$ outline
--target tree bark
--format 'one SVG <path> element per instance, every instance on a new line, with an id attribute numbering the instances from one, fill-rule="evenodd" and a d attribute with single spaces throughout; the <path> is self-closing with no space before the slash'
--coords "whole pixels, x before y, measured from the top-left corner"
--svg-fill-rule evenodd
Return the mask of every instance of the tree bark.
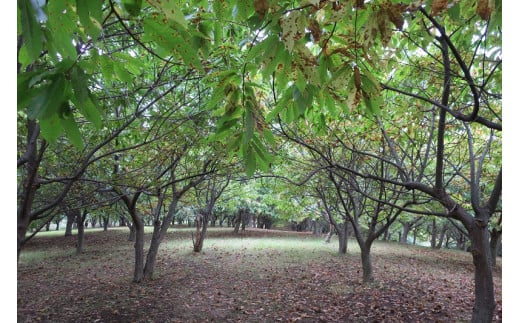
<path id="1" fill-rule="evenodd" d="M 443 244 L 447 229 L 447 225 L 445 222 L 441 228 L 440 234 L 438 240 L 436 247 L 436 249 L 441 249 L 442 245 L 442 242 Z"/>
<path id="2" fill-rule="evenodd" d="M 154 228 L 150 245 L 146 259 L 146 263 L 144 267 L 144 277 L 147 279 L 152 279 L 153 277 L 156 259 L 160 245 L 170 226 L 174 217 L 177 208 L 177 204 L 182 195 L 192 186 L 188 186 L 179 192 L 175 193 L 173 199 L 170 203 L 168 211 L 162 222 L 159 219 L 160 209 L 162 205 L 162 196 L 159 200 L 157 212 L 154 223 Z"/>
<path id="3" fill-rule="evenodd" d="M 39 184 L 37 183 L 38 175 L 38 170 L 46 145 L 43 141 L 39 152 L 38 149 L 38 137 L 40 132 L 40 128 L 38 124 L 35 120 L 27 120 L 27 141 L 26 150 L 21 159 L 26 160 L 24 161 L 18 160 L 18 168 L 25 169 L 26 175 L 25 173 L 21 191 L 18 191 L 17 224 L 17 261 L 18 261 L 21 250 L 25 242 L 27 230 L 32 219 L 31 210 L 32 206 Z"/>
<path id="4" fill-rule="evenodd" d="M 410 224 L 411 223 L 405 222 L 403 223 L 402 224 L 403 228 L 402 233 L 399 240 L 399 243 L 403 244 L 407 244 L 408 239 L 408 235 L 411 227 Z"/>
<path id="5" fill-rule="evenodd" d="M 483 322 L 492 322 L 493 317 L 496 304 L 494 296 L 494 286 L 492 272 L 491 250 L 489 242 L 489 232 L 486 226 L 480 224 L 477 218 L 473 223 L 472 227 L 468 230 L 469 232 L 472 244 L 472 248 L 471 252 L 475 269 L 475 299 L 471 323 Z"/>
<path id="6" fill-rule="evenodd" d="M 109 217 L 108 216 L 104 216 L 103 219 L 103 231 L 108 231 L 109 219 Z"/>
<path id="7" fill-rule="evenodd" d="M 495 267 L 496 265 L 496 261 L 498 248 L 502 232 L 501 230 L 496 230 L 496 228 L 493 228 L 491 232 L 490 244 L 491 260 L 492 266 Z"/>
<path id="8" fill-rule="evenodd" d="M 334 233 L 334 231 L 335 229 L 333 224 L 331 223 L 329 223 L 329 230 L 326 236 L 325 242 L 328 243 L 330 243 L 331 238 Z"/>
<path id="9" fill-rule="evenodd" d="M 243 211 L 241 208 L 236 215 L 235 217 L 234 228 L 234 233 L 237 234 L 238 234 L 240 227 L 241 222 L 243 221 L 242 216 Z"/>
<path id="10" fill-rule="evenodd" d="M 136 230 L 136 237 L 134 247 L 135 254 L 134 275 L 133 282 L 138 283 L 143 279 L 144 259 L 144 225 L 141 219 L 137 218 L 134 223 Z"/>
<path id="11" fill-rule="evenodd" d="M 78 227 L 78 240 L 77 244 L 76 253 L 78 255 L 82 253 L 83 253 L 84 237 L 84 231 L 85 227 L 84 225 L 87 214 L 87 210 L 85 209 L 82 214 L 78 208 L 76 211 Z"/>
<path id="12" fill-rule="evenodd" d="M 77 217 L 75 213 L 67 210 L 66 213 L 67 222 L 66 225 L 65 236 L 72 236 L 72 229 L 74 222 Z"/>
<path id="13" fill-rule="evenodd" d="M 373 282 L 374 280 L 372 267 L 370 251 L 371 246 L 369 245 L 368 245 L 361 246 L 362 270 L 363 268 L 363 282 L 366 283 Z"/>
<path id="14" fill-rule="evenodd" d="M 193 251 L 195 252 L 199 252 L 202 250 L 204 241 L 206 235 L 208 224 L 208 218 L 207 214 L 202 214 L 197 218 L 196 223 L 196 235 L 195 240 L 193 244 Z"/>
<path id="15" fill-rule="evenodd" d="M 436 247 L 437 231 L 436 220 L 435 217 L 432 221 L 431 232 L 431 236 L 430 245 L 432 249 Z"/>
<path id="16" fill-rule="evenodd" d="M 338 235 L 339 247 L 338 252 L 341 254 L 345 254 L 347 253 L 348 243 L 348 222 L 346 221 L 341 225 L 339 226 L 338 231 Z"/>
<path id="17" fill-rule="evenodd" d="M 130 224 L 132 225 L 129 225 L 130 233 L 129 231 L 128 241 L 131 242 L 135 241 L 136 237 L 136 229 L 134 224 Z"/>

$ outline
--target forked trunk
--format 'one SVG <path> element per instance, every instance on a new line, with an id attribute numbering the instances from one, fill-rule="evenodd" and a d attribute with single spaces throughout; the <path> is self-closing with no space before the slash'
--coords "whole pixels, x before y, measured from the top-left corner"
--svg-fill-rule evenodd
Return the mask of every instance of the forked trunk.
<path id="1" fill-rule="evenodd" d="M 144 269 L 144 277 L 150 281 L 153 277 L 155 267 L 156 259 L 161 241 L 162 241 L 161 226 L 161 222 L 156 222 L 154 225 L 154 229 L 151 240 L 150 245 L 146 259 L 146 263 Z M 166 226 L 166 222 L 165 223 Z"/>
<path id="2" fill-rule="evenodd" d="M 195 240 L 193 244 L 194 248 L 193 247 L 194 252 L 199 252 L 202 250 L 204 241 L 205 238 L 208 225 L 208 220 L 206 215 L 202 215 L 200 219 L 196 221 L 196 235 Z"/>
<path id="3" fill-rule="evenodd" d="M 176 195 L 172 202 L 170 203 L 168 212 L 162 221 L 156 219 L 154 223 L 154 228 L 150 245 L 148 252 L 144 269 L 144 277 L 147 279 L 152 279 L 153 277 L 157 254 L 161 243 L 163 239 L 166 234 L 168 229 L 173 221 L 178 199 L 181 197 Z"/>

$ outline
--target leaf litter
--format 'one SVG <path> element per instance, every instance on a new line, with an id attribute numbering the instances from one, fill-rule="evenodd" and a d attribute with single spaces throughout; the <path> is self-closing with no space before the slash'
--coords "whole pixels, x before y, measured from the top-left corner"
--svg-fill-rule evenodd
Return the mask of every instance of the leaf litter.
<path id="1" fill-rule="evenodd" d="M 374 246 L 372 253 L 375 283 L 363 284 L 359 252 L 351 241 L 348 255 L 337 255 L 335 242 L 327 244 L 321 239 L 309 234 L 279 232 L 272 230 L 246 230 L 235 236 L 230 229 L 210 230 L 205 247 L 199 255 L 190 251 L 189 233 L 170 232 L 158 254 L 154 280 L 136 284 L 131 282 L 133 266 L 133 243 L 126 241 L 127 231 L 88 232 L 84 254 L 76 256 L 69 251 L 74 249 L 75 237 L 34 237 L 22 252 L 18 266 L 18 303 L 17 316 L 19 322 L 278 322 L 405 322 L 420 321 L 443 322 L 470 321 L 473 303 L 473 269 L 470 255 L 460 251 L 440 250 L 382 242 Z M 497 305 L 495 321 L 502 321 L 502 290 L 501 263 L 499 259 L 494 278 Z M 282 246 L 286 238 L 301 241 L 301 250 L 275 247 L 278 243 Z M 30 258 L 23 255 L 32 253 L 48 253 L 50 257 Z M 274 243 L 260 245 L 267 240 Z"/>

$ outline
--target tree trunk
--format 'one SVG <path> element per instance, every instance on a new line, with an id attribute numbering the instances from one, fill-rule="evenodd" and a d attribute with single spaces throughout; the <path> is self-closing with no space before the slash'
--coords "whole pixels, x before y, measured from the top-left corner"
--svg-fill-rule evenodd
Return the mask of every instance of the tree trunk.
<path id="1" fill-rule="evenodd" d="M 135 252 L 135 256 L 134 275 L 133 282 L 138 283 L 143 279 L 144 265 L 144 223 L 139 219 L 136 221 L 134 221 L 135 231 L 136 229 L 136 237 L 134 247 Z"/>
<path id="2" fill-rule="evenodd" d="M 67 220 L 65 234 L 66 238 L 68 236 L 72 236 L 72 229 L 74 221 L 76 218 L 76 214 L 75 216 L 74 212 L 68 211 L 66 211 L 66 216 Z"/>
<path id="3" fill-rule="evenodd" d="M 338 231 L 339 250 L 338 250 L 340 254 L 345 254 L 347 253 L 348 241 L 348 222 L 345 221 L 342 225 L 339 226 Z"/>
<path id="4" fill-rule="evenodd" d="M 42 144 L 40 153 L 38 150 L 37 142 L 40 131 L 38 123 L 34 120 L 27 120 L 27 144 L 25 153 L 27 161 L 24 165 L 18 166 L 22 168 L 25 167 L 27 174 L 23 181 L 22 191 L 18 193 L 17 222 L 17 261 L 18 261 L 22 248 L 25 242 L 27 230 L 31 221 L 31 210 L 32 206 L 38 186 L 37 182 L 38 174 L 38 170 L 43 153 L 46 147 Z"/>
<path id="5" fill-rule="evenodd" d="M 443 224 L 436 247 L 436 249 L 440 249 L 444 240 L 446 234 L 447 228 L 447 224 Z"/>
<path id="6" fill-rule="evenodd" d="M 491 262 L 493 267 L 497 266 L 496 265 L 496 261 L 498 248 L 502 232 L 501 230 L 496 230 L 494 227 L 491 233 L 490 246 L 491 258 Z"/>
<path id="7" fill-rule="evenodd" d="M 23 246 L 25 242 L 25 238 L 28 226 L 29 226 L 29 217 L 21 217 L 19 214 L 17 224 L 17 258 L 18 260 Z"/>
<path id="8" fill-rule="evenodd" d="M 448 235 L 446 235 L 445 248 L 445 249 L 449 249 L 450 240 L 450 236 Z"/>
<path id="9" fill-rule="evenodd" d="M 194 252 L 199 252 L 202 250 L 205 237 L 208 225 L 208 218 L 206 214 L 204 214 L 197 218 L 196 223 L 196 235 L 195 240 L 193 244 L 194 249 Z"/>
<path id="10" fill-rule="evenodd" d="M 459 238 L 457 240 L 457 249 L 461 250 L 465 250 L 466 238 L 464 234 L 460 233 L 459 234 Z"/>
<path id="11" fill-rule="evenodd" d="M 313 220 L 313 234 L 319 237 L 321 234 L 322 229 L 321 222 L 318 220 Z"/>
<path id="12" fill-rule="evenodd" d="M 153 277 L 156 259 L 158 253 L 159 247 L 171 224 L 176 210 L 178 201 L 184 193 L 174 194 L 175 195 L 173 199 L 170 203 L 168 211 L 162 222 L 158 220 L 158 216 L 154 222 L 154 228 L 150 245 L 146 259 L 146 263 L 144 267 L 144 277 L 147 279 L 152 279 Z M 162 201 L 158 204 L 161 205 Z"/>
<path id="13" fill-rule="evenodd" d="M 156 259 L 161 241 L 162 241 L 161 228 L 161 222 L 157 220 L 154 224 L 154 229 L 147 256 L 146 261 L 144 268 L 144 278 L 151 280 L 153 277 L 155 266 Z M 163 221 L 163 224 L 167 223 Z"/>
<path id="14" fill-rule="evenodd" d="M 472 318 L 471 322 L 475 323 L 480 322 L 492 322 L 495 307 L 494 288 L 492 272 L 491 250 L 489 241 L 489 232 L 486 226 L 479 225 L 476 219 L 469 231 L 472 244 L 472 249 L 471 251 L 475 268 L 475 298 Z"/>
<path id="15" fill-rule="evenodd" d="M 109 217 L 107 216 L 106 215 L 103 219 L 103 231 L 107 231 L 108 229 L 109 221 Z"/>
<path id="16" fill-rule="evenodd" d="M 250 220 L 251 214 L 249 212 L 243 211 L 241 215 L 241 230 L 244 231 L 246 226 L 247 225 L 248 225 Z"/>
<path id="17" fill-rule="evenodd" d="M 332 223 L 329 223 L 329 232 L 327 234 L 325 241 L 326 243 L 330 243 L 331 238 L 334 233 L 334 227 Z"/>
<path id="18" fill-rule="evenodd" d="M 374 280 L 372 268 L 370 250 L 371 246 L 370 245 L 361 246 L 362 270 L 363 268 L 363 282 L 366 283 L 373 282 Z"/>
<path id="19" fill-rule="evenodd" d="M 431 233 L 431 244 L 430 244 L 432 249 L 436 247 L 437 229 L 435 217 L 432 222 Z"/>
<path id="20" fill-rule="evenodd" d="M 242 212 L 240 209 L 239 211 L 235 217 L 234 229 L 234 233 L 237 234 L 238 234 L 240 227 L 240 226 L 242 219 Z"/>
<path id="21" fill-rule="evenodd" d="M 126 226 L 126 222 L 127 222 L 124 216 L 122 215 L 119 216 L 119 221 L 118 226 L 120 226 L 121 227 Z M 143 222 L 143 227 L 144 225 L 144 220 Z"/>
<path id="22" fill-rule="evenodd" d="M 383 240 L 384 241 L 388 241 L 389 237 L 389 230 L 388 228 L 384 231 Z"/>
<path id="23" fill-rule="evenodd" d="M 47 222 L 45 226 L 46 230 L 46 231 L 50 231 L 50 228 L 51 222 Z"/>
<path id="24" fill-rule="evenodd" d="M 402 233 L 399 240 L 399 243 L 403 244 L 407 244 L 408 239 L 408 235 L 411 227 L 410 224 L 411 223 L 406 222 L 404 223 L 402 223 L 403 228 Z"/>
<path id="25" fill-rule="evenodd" d="M 128 241 L 130 242 L 135 241 L 136 237 L 136 229 L 134 224 L 132 224 L 129 226 L 130 232 L 129 231 Z"/>
<path id="26" fill-rule="evenodd" d="M 84 225 L 87 213 L 87 210 L 85 209 L 82 215 L 79 209 L 76 210 L 77 219 L 76 221 L 78 225 L 78 240 L 77 244 L 76 253 L 78 255 L 82 253 L 83 253 L 84 237 Z"/>
<path id="27" fill-rule="evenodd" d="M 338 252 L 341 254 L 346 254 L 347 252 L 347 241 L 346 234 L 343 232 L 342 232 L 338 234 L 338 238 L 339 246 Z"/>

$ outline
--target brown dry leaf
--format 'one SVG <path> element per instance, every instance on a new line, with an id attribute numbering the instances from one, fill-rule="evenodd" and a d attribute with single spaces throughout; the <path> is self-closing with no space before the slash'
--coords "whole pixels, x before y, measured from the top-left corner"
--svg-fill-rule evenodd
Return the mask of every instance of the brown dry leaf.
<path id="1" fill-rule="evenodd" d="M 269 9 L 269 2 L 266 0 L 254 0 L 254 7 L 256 12 L 260 17 L 260 19 L 262 19 L 266 16 L 265 15 Z"/>
<path id="2" fill-rule="evenodd" d="M 434 0 L 432 4 L 432 15 L 435 16 L 447 9 L 448 4 L 448 0 Z"/>
<path id="3" fill-rule="evenodd" d="M 388 15 L 390 21 L 395 25 L 397 29 L 401 30 L 404 24 L 404 19 L 402 13 L 403 8 L 400 4 L 396 4 L 394 5 L 390 5 L 386 11 Z"/>
<path id="4" fill-rule="evenodd" d="M 355 85 L 357 90 L 361 90 L 361 78 L 359 68 L 356 66 L 354 66 L 354 79 Z"/>
<path id="5" fill-rule="evenodd" d="M 313 19 L 309 21 L 309 25 L 308 27 L 310 31 L 315 42 L 317 43 L 320 41 L 321 37 L 321 29 L 319 23 L 314 19 Z"/>
<path id="6" fill-rule="evenodd" d="M 477 4 L 477 12 L 480 17 L 484 20 L 488 20 L 490 17 L 494 9 L 494 1 L 492 0 L 479 0 Z"/>

